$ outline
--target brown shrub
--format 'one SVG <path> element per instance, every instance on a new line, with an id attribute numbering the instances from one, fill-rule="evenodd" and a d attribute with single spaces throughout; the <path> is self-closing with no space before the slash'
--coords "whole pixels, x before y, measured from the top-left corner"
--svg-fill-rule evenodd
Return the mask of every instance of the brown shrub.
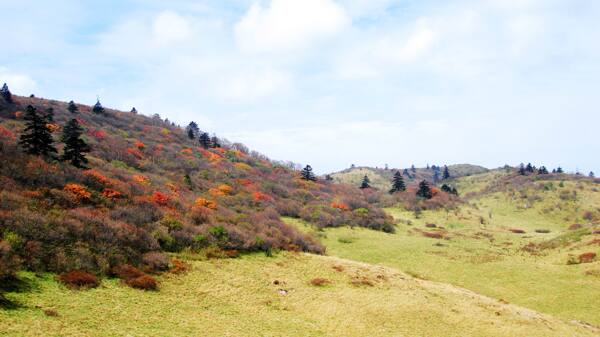
<path id="1" fill-rule="evenodd" d="M 569 226 L 568 229 L 571 230 L 575 230 L 579 229 L 583 227 L 583 225 L 579 224 L 573 224 Z"/>
<path id="2" fill-rule="evenodd" d="M 121 265 L 113 268 L 112 267 L 111 274 L 123 280 L 128 280 L 140 277 L 146 274 L 142 272 L 142 271 L 130 265 L 126 264 L 125 265 Z"/>
<path id="3" fill-rule="evenodd" d="M 182 274 L 187 272 L 190 268 L 190 266 L 186 263 L 182 261 L 177 259 L 173 259 L 171 262 L 172 266 L 171 267 L 170 272 L 174 274 Z"/>
<path id="4" fill-rule="evenodd" d="M 436 228 L 437 226 L 438 225 L 431 223 L 429 223 L 425 225 L 425 227 L 430 228 Z"/>
<path id="5" fill-rule="evenodd" d="M 580 263 L 590 263 L 594 261 L 595 261 L 597 254 L 593 252 L 588 252 L 581 254 L 578 256 L 579 262 Z"/>
<path id="6" fill-rule="evenodd" d="M 540 233 L 545 234 L 550 233 L 550 230 L 546 229 L 536 229 L 535 231 L 536 233 Z"/>
<path id="7" fill-rule="evenodd" d="M 46 316 L 53 317 L 58 317 L 59 315 L 57 311 L 53 309 L 46 309 L 43 311 Z"/>
<path id="8" fill-rule="evenodd" d="M 131 287 L 134 288 L 144 290 L 157 290 L 158 286 L 158 284 L 156 280 L 152 277 L 148 275 L 144 275 L 139 277 L 128 280 L 125 283 Z"/>
<path id="9" fill-rule="evenodd" d="M 424 237 L 436 239 L 444 239 L 445 237 L 443 233 L 437 232 L 422 232 L 422 234 Z"/>
<path id="10" fill-rule="evenodd" d="M 227 250 L 225 251 L 224 252 L 225 256 L 227 256 L 229 258 L 237 258 L 241 255 L 240 254 L 238 250 Z"/>
<path id="11" fill-rule="evenodd" d="M 333 268 L 331 269 L 333 269 L 339 272 L 343 272 L 344 271 L 344 267 L 340 265 L 335 265 L 331 267 Z"/>
<path id="12" fill-rule="evenodd" d="M 59 281 L 69 288 L 76 289 L 85 289 L 98 287 L 100 284 L 100 282 L 96 276 L 87 272 L 83 271 L 70 271 L 72 272 L 63 273 L 59 275 Z"/>
<path id="13" fill-rule="evenodd" d="M 150 252 L 145 254 L 144 254 L 142 259 L 145 267 L 152 271 L 165 271 L 169 269 L 169 265 L 170 259 L 166 254 L 158 252 Z"/>
<path id="14" fill-rule="evenodd" d="M 326 279 L 322 278 L 315 278 L 310 281 L 310 283 L 311 285 L 316 286 L 324 286 L 330 284 L 330 281 Z"/>
<path id="15" fill-rule="evenodd" d="M 513 228 L 508 230 L 511 232 L 517 234 L 522 234 L 526 233 L 526 231 L 522 229 Z"/>

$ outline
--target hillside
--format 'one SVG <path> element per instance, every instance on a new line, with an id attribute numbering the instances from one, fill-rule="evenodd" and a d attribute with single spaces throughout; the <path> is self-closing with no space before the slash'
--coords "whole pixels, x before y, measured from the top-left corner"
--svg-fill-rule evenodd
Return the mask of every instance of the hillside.
<path id="1" fill-rule="evenodd" d="M 59 286 L 47 274 L 39 279 L 30 274 L 26 279 L 38 291 L 15 295 L 24 306 L 21 310 L 0 311 L 0 336 L 233 336 L 470 336 L 596 336 L 599 330 L 579 323 L 565 321 L 444 284 L 416 279 L 394 269 L 349 261 L 332 257 L 288 253 L 269 258 L 254 254 L 239 259 L 192 261 L 193 269 L 185 275 L 161 277 L 161 292 L 142 292 L 125 287 L 114 281 L 105 281 L 105 287 L 82 292 L 74 292 Z M 51 310 L 57 316 L 48 316 L 43 313 Z"/>
<path id="2" fill-rule="evenodd" d="M 13 96 L 13 104 L 0 98 L 0 217 L 1 277 L 8 277 L 17 270 L 64 272 L 76 269 L 101 275 L 120 265 L 131 264 L 153 272 L 169 269 L 169 257 L 163 253 L 216 247 L 223 250 L 256 251 L 290 250 L 323 253 L 325 248 L 309 236 L 300 233 L 280 220 L 280 215 L 292 216 L 320 222 L 322 226 L 348 224 L 378 229 L 391 229 L 391 218 L 367 200 L 368 194 L 356 193 L 356 188 L 327 182 L 302 180 L 298 172 L 258 154 L 249 152 L 245 146 L 218 139 L 218 145 L 201 146 L 196 136 L 190 140 L 186 131 L 156 115 L 152 117 L 105 108 L 94 112 L 92 107 L 78 104 L 76 112 L 70 112 L 68 103 L 31 97 Z M 83 140 L 91 146 L 88 168 L 80 169 L 54 158 L 25 154 L 18 141 L 30 112 L 48 119 L 44 127 L 50 132 L 59 155 L 64 145 L 59 140 L 67 122 L 75 118 L 83 128 Z"/>
<path id="3" fill-rule="evenodd" d="M 442 207 L 415 212 L 396 206 L 387 209 L 399 222 L 396 233 L 392 235 L 358 229 L 338 228 L 315 232 L 310 225 L 299 223 L 293 219 L 285 220 L 308 232 L 316 234 L 327 248 L 329 254 L 349 259 L 396 268 L 420 278 L 453 284 L 496 299 L 516 304 L 568 320 L 574 319 L 600 326 L 600 315 L 595 307 L 600 299 L 600 262 L 596 257 L 600 252 L 600 179 L 564 174 L 531 175 L 521 176 L 512 171 L 497 170 L 453 180 L 462 193 L 461 202 Z"/>
<path id="4" fill-rule="evenodd" d="M 403 177 L 407 184 L 415 184 L 422 180 L 433 181 L 434 169 L 430 168 L 400 168 L 399 169 L 393 168 L 388 169 L 367 167 L 354 167 L 330 174 L 336 182 L 355 186 L 359 186 L 364 176 L 367 175 L 371 182 L 371 186 L 380 190 L 385 191 L 389 190 L 393 175 L 397 171 L 404 172 Z M 489 170 L 481 166 L 466 164 L 458 164 L 454 165 L 447 165 L 451 178 L 457 178 L 486 172 Z M 440 178 L 443 171 L 443 165 L 439 170 Z"/>

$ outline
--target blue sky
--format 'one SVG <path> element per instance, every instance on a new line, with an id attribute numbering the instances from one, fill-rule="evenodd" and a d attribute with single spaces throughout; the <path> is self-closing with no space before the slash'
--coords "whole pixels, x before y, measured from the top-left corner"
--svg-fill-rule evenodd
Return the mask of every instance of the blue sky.
<path id="1" fill-rule="evenodd" d="M 40 1 L 0 1 L 0 20 L 3 30 L 0 58 L 0 82 L 7 82 L 14 93 L 90 103 L 99 95 L 104 105 L 128 110 L 134 105 L 144 114 L 159 114 L 183 125 L 194 119 L 205 129 L 246 145 L 273 158 L 311 164 L 320 173 L 347 168 L 350 164 L 399 167 L 430 164 L 474 163 L 492 167 L 529 161 L 553 167 L 560 165 L 571 171 L 600 171 L 600 140 L 597 135 L 600 123 L 600 2 L 592 0 L 500 0 L 460 1 L 324 0 L 139 1 Z"/>

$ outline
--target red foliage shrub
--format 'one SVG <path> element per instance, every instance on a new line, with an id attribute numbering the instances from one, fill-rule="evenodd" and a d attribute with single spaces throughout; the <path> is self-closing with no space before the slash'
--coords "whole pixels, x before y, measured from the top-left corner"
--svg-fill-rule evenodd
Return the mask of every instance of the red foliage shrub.
<path id="1" fill-rule="evenodd" d="M 59 281 L 69 288 L 78 289 L 94 288 L 99 286 L 100 282 L 96 276 L 87 272 L 83 271 L 70 271 L 72 272 L 63 273 L 59 275 Z"/>
<path id="2" fill-rule="evenodd" d="M 579 262 L 580 263 L 590 263 L 594 261 L 595 261 L 597 254 L 593 252 L 589 252 L 581 254 L 578 256 Z"/>
<path id="3" fill-rule="evenodd" d="M 139 277 L 145 275 L 145 273 L 140 270 L 139 269 L 128 264 L 124 264 L 124 265 L 117 266 L 112 268 L 111 271 L 111 275 L 115 276 L 122 280 L 127 280 Z"/>
<path id="4" fill-rule="evenodd" d="M 126 284 L 133 288 L 144 290 L 157 290 L 158 286 L 158 282 L 152 277 L 148 275 L 144 275 L 139 277 L 131 279 L 125 281 Z"/>
<path id="5" fill-rule="evenodd" d="M 264 193 L 258 191 L 253 193 L 253 197 L 254 201 L 260 202 L 263 201 L 269 201 L 273 199 L 268 195 Z"/>
<path id="6" fill-rule="evenodd" d="M 182 274 L 187 272 L 190 268 L 190 266 L 186 263 L 178 259 L 173 259 L 171 262 L 172 266 L 171 267 L 170 272 L 174 274 Z"/>
<path id="7" fill-rule="evenodd" d="M 227 257 L 230 258 L 237 258 L 241 255 L 240 254 L 238 250 L 225 250 L 224 252 Z"/>
<path id="8" fill-rule="evenodd" d="M 91 135 L 95 138 L 99 140 L 104 140 L 106 137 L 106 133 L 104 131 L 100 130 L 95 130 L 91 132 Z"/>
<path id="9" fill-rule="evenodd" d="M 439 239 L 444 239 L 445 237 L 443 233 L 437 232 L 422 232 L 422 235 L 428 238 Z"/>
<path id="10" fill-rule="evenodd" d="M 136 148 L 128 148 L 127 151 L 127 153 L 133 156 L 139 160 L 143 159 L 144 157 L 143 153 L 138 149 Z"/>
<path id="11" fill-rule="evenodd" d="M 170 199 L 171 198 L 167 195 L 158 191 L 155 191 L 152 196 L 151 198 L 152 202 L 153 202 L 161 206 L 165 206 L 169 205 Z"/>
<path id="12" fill-rule="evenodd" d="M 89 200 L 91 196 L 91 193 L 87 191 L 85 187 L 77 184 L 71 183 L 68 184 L 63 187 L 63 190 L 70 193 L 74 196 L 77 201 L 82 201 Z"/>
<path id="13" fill-rule="evenodd" d="M 104 189 L 102 193 L 102 194 L 105 198 L 113 200 L 121 198 L 123 196 L 121 192 L 111 189 Z"/>
<path id="14" fill-rule="evenodd" d="M 343 203 L 339 202 L 332 202 L 331 207 L 336 209 L 345 210 L 343 211 L 351 209 L 349 207 L 349 206 Z"/>

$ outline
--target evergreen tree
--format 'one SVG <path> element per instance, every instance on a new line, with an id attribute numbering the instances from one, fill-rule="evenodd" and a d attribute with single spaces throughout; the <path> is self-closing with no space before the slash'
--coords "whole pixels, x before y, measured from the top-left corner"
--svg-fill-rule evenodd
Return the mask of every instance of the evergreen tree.
<path id="1" fill-rule="evenodd" d="M 433 196 L 431 189 L 428 182 L 426 180 L 422 180 L 419 184 L 419 187 L 416 193 L 417 196 L 421 198 L 427 199 L 431 199 Z"/>
<path id="2" fill-rule="evenodd" d="M 588 176 L 591 178 L 594 178 L 595 176 L 594 172 L 592 171 L 590 171 Z"/>
<path id="3" fill-rule="evenodd" d="M 327 181 L 331 181 L 335 180 L 333 178 L 330 174 L 328 174 L 325 176 L 325 180 Z"/>
<path id="4" fill-rule="evenodd" d="M 427 171 L 428 170 L 430 170 L 430 166 L 428 163 L 426 166 Z"/>
<path id="5" fill-rule="evenodd" d="M 0 93 L 4 99 L 7 103 L 13 103 L 12 94 L 9 89 L 6 83 L 5 82 L 0 90 Z"/>
<path id="6" fill-rule="evenodd" d="M 88 161 L 84 154 L 91 150 L 87 143 L 81 138 L 83 132 L 83 128 L 80 125 L 77 119 L 71 119 L 64 127 L 61 140 L 65 145 L 63 155 L 61 156 L 61 160 L 68 161 L 74 166 L 78 168 L 87 168 L 85 165 Z"/>
<path id="7" fill-rule="evenodd" d="M 559 166 L 556 170 L 556 173 L 560 174 L 564 173 L 564 170 L 560 167 Z"/>
<path id="8" fill-rule="evenodd" d="M 557 171 L 558 170 L 554 169 L 552 171 L 553 174 L 557 173 Z"/>
<path id="9" fill-rule="evenodd" d="M 138 113 L 137 109 L 134 107 L 131 109 L 131 113 L 136 114 Z"/>
<path id="10" fill-rule="evenodd" d="M 390 191 L 389 190 L 390 194 L 406 190 L 406 186 L 403 179 L 402 175 L 399 170 L 394 173 L 392 184 L 392 187 Z"/>
<path id="11" fill-rule="evenodd" d="M 200 134 L 199 138 L 199 142 L 202 147 L 206 149 L 210 148 L 211 146 L 211 140 L 209 134 L 205 132 L 204 132 Z"/>
<path id="12" fill-rule="evenodd" d="M 310 165 L 306 165 L 306 166 L 301 172 L 301 178 L 305 180 L 312 181 L 316 181 L 316 177 L 312 171 L 313 171 L 312 167 Z"/>
<path id="13" fill-rule="evenodd" d="M 520 175 L 526 175 L 526 171 L 525 167 L 523 163 L 521 163 L 519 167 L 519 170 L 518 171 Z"/>
<path id="14" fill-rule="evenodd" d="M 439 170 L 435 170 L 433 174 L 433 183 L 436 184 L 438 183 L 440 179 L 440 175 Z"/>
<path id="15" fill-rule="evenodd" d="M 38 113 L 36 108 L 30 105 L 29 104 L 24 118 L 26 127 L 25 127 L 24 132 L 20 137 L 20 141 L 19 143 L 24 149 L 26 153 L 34 155 L 39 155 L 51 158 L 53 157 L 53 153 L 57 153 L 56 149 L 53 145 L 54 141 L 52 137 L 51 131 L 48 127 L 49 122 L 48 115 L 42 115 Z"/>
<path id="16" fill-rule="evenodd" d="M 70 111 L 72 113 L 77 113 L 79 111 L 78 107 L 74 102 L 72 99 L 68 104 L 68 111 Z"/>
<path id="17" fill-rule="evenodd" d="M 410 174 L 408 170 L 409 169 L 404 169 L 403 171 L 403 175 L 408 176 L 406 177 L 410 178 Z"/>
<path id="18" fill-rule="evenodd" d="M 446 184 L 444 184 L 441 186 L 441 190 L 447 193 L 451 193 L 452 190 L 450 186 Z"/>
<path id="19" fill-rule="evenodd" d="M 361 183 L 360 188 L 363 189 L 370 188 L 370 181 L 367 175 L 365 175 Z"/>
<path id="20" fill-rule="evenodd" d="M 416 173 L 416 169 L 414 165 L 411 165 L 411 171 L 414 173 Z"/>
<path id="21" fill-rule="evenodd" d="M 546 167 L 545 166 L 541 166 L 538 170 L 538 174 L 545 175 L 543 174 L 547 174 L 549 173 Z"/>
<path id="22" fill-rule="evenodd" d="M 528 163 L 526 167 L 525 168 L 526 172 L 533 173 L 535 169 L 532 165 L 531 163 Z"/>
<path id="23" fill-rule="evenodd" d="M 99 100 L 98 98 L 97 101 L 95 105 L 93 106 L 92 111 L 93 112 L 97 114 L 103 114 L 105 111 L 104 107 L 102 105 Z"/>
<path id="24" fill-rule="evenodd" d="M 193 121 L 191 121 L 186 128 L 187 135 L 189 139 L 195 139 L 200 132 L 197 124 Z"/>
<path id="25" fill-rule="evenodd" d="M 215 135 L 214 134 L 211 138 L 211 145 L 213 148 L 217 148 L 221 147 L 220 142 L 217 136 Z"/>
<path id="26" fill-rule="evenodd" d="M 450 178 L 450 175 L 448 167 L 445 165 L 444 167 L 443 174 L 442 178 L 445 180 Z"/>

